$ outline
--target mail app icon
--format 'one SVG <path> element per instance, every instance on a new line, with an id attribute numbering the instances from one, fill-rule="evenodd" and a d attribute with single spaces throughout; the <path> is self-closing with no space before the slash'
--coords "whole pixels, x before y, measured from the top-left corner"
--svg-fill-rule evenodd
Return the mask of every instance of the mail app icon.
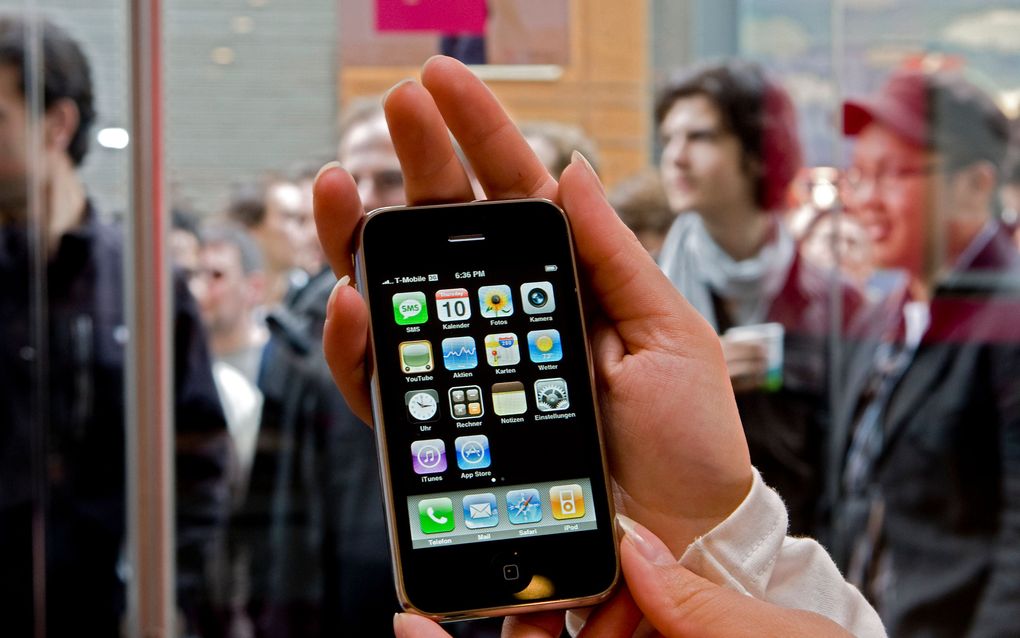
<path id="1" fill-rule="evenodd" d="M 491 493 L 469 494 L 463 498 L 463 510 L 465 526 L 470 529 L 477 529 L 498 526 L 499 518 L 496 497 Z"/>

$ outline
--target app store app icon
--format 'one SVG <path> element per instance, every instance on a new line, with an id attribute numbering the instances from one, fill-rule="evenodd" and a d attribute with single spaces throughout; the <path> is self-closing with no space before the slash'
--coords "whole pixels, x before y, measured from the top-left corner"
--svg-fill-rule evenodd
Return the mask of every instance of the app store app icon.
<path id="1" fill-rule="evenodd" d="M 470 529 L 476 529 L 494 527 L 499 524 L 499 518 L 497 502 L 495 495 L 491 493 L 470 494 L 463 498 L 463 513 L 465 526 Z"/>
<path id="2" fill-rule="evenodd" d="M 455 441 L 455 449 L 457 456 L 457 463 L 459 468 L 463 470 L 479 469 L 489 467 L 490 463 L 489 441 L 486 435 L 474 435 L 458 437 Z"/>

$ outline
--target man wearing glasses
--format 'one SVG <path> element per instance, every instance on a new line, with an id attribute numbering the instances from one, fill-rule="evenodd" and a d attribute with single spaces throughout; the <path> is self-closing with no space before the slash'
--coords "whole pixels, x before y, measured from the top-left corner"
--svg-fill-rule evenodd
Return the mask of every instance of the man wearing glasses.
<path id="1" fill-rule="evenodd" d="M 891 636 L 972 636 L 1017 635 L 1020 630 L 1020 259 L 1007 233 L 994 218 L 996 185 L 1008 138 L 1007 120 L 988 96 L 956 74 L 895 73 L 876 97 L 844 104 L 844 131 L 856 141 L 843 189 L 848 212 L 856 217 L 871 238 L 876 267 L 900 272 L 902 284 L 866 322 L 868 335 L 847 353 L 847 367 L 833 431 L 828 492 L 834 518 L 830 548 L 849 576 L 876 605 Z"/>

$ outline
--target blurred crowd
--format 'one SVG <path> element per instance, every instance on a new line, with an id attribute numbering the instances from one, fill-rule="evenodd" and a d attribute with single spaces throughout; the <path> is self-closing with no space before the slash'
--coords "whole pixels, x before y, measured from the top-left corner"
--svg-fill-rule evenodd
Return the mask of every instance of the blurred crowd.
<path id="1" fill-rule="evenodd" d="M 610 202 L 669 278 L 720 336 L 753 462 L 788 505 L 791 534 L 816 536 L 879 611 L 891 636 L 1003 636 L 1020 634 L 1020 222 L 1020 125 L 1010 122 L 988 94 L 957 72 L 894 72 L 876 93 L 846 100 L 839 120 L 852 152 L 847 167 L 805 167 L 797 132 L 797 111 L 781 80 L 751 62 L 734 60 L 686 69 L 659 89 L 652 114 L 661 148 L 658 164 L 611 187 Z M 223 211 L 174 210 L 169 246 L 174 266 L 178 603 L 188 636 L 388 635 L 396 609 L 373 433 L 352 414 L 333 385 L 320 345 L 326 301 L 335 283 L 315 234 L 311 192 L 319 163 L 265 172 L 235 187 Z M 76 43 L 51 23 L 42 27 L 44 128 L 40 176 L 46 220 L 47 352 L 33 351 L 28 152 L 26 131 L 29 56 L 23 20 L 0 16 L 0 314 L 0 592 L 10 636 L 30 635 L 34 626 L 32 576 L 45 564 L 46 628 L 58 636 L 88 625 L 98 635 L 117 635 L 125 608 L 124 333 L 121 235 L 93 206 L 78 172 L 95 114 L 89 66 Z M 351 102 L 341 117 L 336 159 L 353 175 L 366 210 L 404 203 L 402 176 L 378 99 Z M 578 149 L 598 168 L 597 148 L 581 128 L 564 122 L 520 122 L 521 131 L 555 177 Z M 32 469 L 33 424 L 48 423 L 42 471 Z M 497 627 L 485 622 L 457 626 L 462 635 L 496 635 Z M 29 550 L 38 524 L 45 525 L 45 562 Z M 40 380 L 49 391 L 44 406 L 32 398 Z M 46 485 L 44 511 L 38 510 L 39 481 Z"/>

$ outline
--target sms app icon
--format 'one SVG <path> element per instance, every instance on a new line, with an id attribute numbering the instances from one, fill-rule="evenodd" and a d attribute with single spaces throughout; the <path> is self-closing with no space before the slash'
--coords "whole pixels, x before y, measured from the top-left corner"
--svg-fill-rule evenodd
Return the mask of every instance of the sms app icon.
<path id="1" fill-rule="evenodd" d="M 393 303 L 394 318 L 398 325 L 412 325 L 425 323 L 428 319 L 428 313 L 425 294 L 423 292 L 416 291 L 412 292 L 395 294 L 392 299 Z"/>

